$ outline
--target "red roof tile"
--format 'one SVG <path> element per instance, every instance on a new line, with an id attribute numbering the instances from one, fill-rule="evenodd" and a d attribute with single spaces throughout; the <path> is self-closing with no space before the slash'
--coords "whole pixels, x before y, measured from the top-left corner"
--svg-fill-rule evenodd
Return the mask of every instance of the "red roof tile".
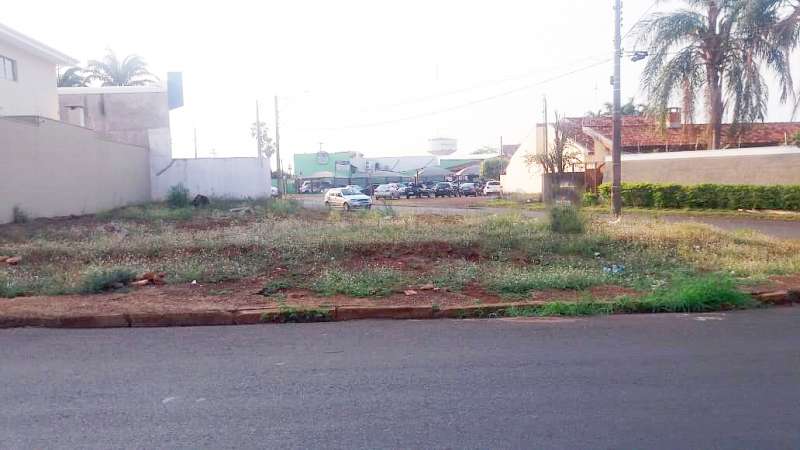
<path id="1" fill-rule="evenodd" d="M 625 116 L 623 120 L 623 151 L 630 152 L 661 150 L 675 151 L 680 150 L 702 150 L 708 148 L 707 124 L 691 124 L 660 130 L 652 119 L 635 116 Z M 723 124 L 722 129 L 723 135 L 722 148 L 758 147 L 782 145 L 789 138 L 800 131 L 800 122 L 790 123 L 754 123 L 742 129 L 739 136 L 732 132 L 730 124 Z M 591 135 L 598 135 L 609 143 L 612 138 L 612 120 L 610 116 L 598 117 L 570 118 L 564 120 L 573 131 L 581 127 L 576 140 L 591 150 L 594 139 Z"/>

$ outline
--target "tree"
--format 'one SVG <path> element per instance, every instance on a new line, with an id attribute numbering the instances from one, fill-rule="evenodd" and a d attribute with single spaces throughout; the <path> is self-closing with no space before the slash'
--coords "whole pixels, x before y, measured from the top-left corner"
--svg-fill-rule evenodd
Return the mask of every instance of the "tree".
<path id="1" fill-rule="evenodd" d="M 501 174 L 504 173 L 509 163 L 508 159 L 500 157 L 490 158 L 482 161 L 480 168 L 480 174 L 483 179 L 499 180 Z"/>
<path id="2" fill-rule="evenodd" d="M 113 51 L 109 50 L 102 60 L 89 60 L 87 68 L 89 73 L 88 79 L 92 81 L 98 81 L 104 86 L 140 86 L 155 83 L 157 79 L 148 69 L 148 67 L 144 59 L 137 55 L 128 55 L 121 62 Z"/>
<path id="3" fill-rule="evenodd" d="M 470 154 L 474 155 L 478 155 L 495 154 L 495 155 L 500 153 L 498 149 L 494 147 L 490 146 L 486 145 L 488 146 L 483 146 L 475 150 Z"/>
<path id="4" fill-rule="evenodd" d="M 273 144 L 273 140 L 269 137 L 268 128 L 265 122 L 260 122 L 260 129 L 261 135 L 260 146 L 259 150 L 266 158 L 270 158 L 275 152 L 275 148 Z M 259 127 L 257 122 L 253 122 L 251 126 L 251 137 L 258 141 L 258 133 Z"/>
<path id="5" fill-rule="evenodd" d="M 682 0 L 688 7 L 667 13 L 654 13 L 638 23 L 635 29 L 638 39 L 637 44 L 649 50 L 650 58 L 643 71 L 642 83 L 651 110 L 663 126 L 666 120 L 670 102 L 675 99 L 681 99 L 687 121 L 691 122 L 694 115 L 694 106 L 700 93 L 704 93 L 708 119 L 711 148 L 719 148 L 721 144 L 721 124 L 727 111 L 735 125 L 763 121 L 766 115 L 768 90 L 762 71 L 772 72 L 778 79 L 781 103 L 795 96 L 789 58 L 798 43 L 800 27 L 800 3 L 796 0 Z"/>
<path id="6" fill-rule="evenodd" d="M 83 69 L 79 67 L 71 67 L 58 74 L 57 83 L 57 87 L 87 87 L 88 81 Z"/>
<path id="7" fill-rule="evenodd" d="M 554 136 L 552 144 L 547 144 L 545 151 L 526 155 L 526 162 L 529 166 L 536 165 L 540 165 L 545 173 L 550 174 L 566 172 L 568 167 L 581 162 L 580 158 L 580 154 L 570 143 L 575 137 L 573 132 L 564 127 L 563 119 L 556 112 L 555 119 L 553 124 Z"/>
<path id="8" fill-rule="evenodd" d="M 627 103 L 621 106 L 622 116 L 644 116 L 647 110 L 646 105 L 634 103 L 634 98 L 630 98 Z M 586 116 L 593 117 L 611 116 L 613 113 L 613 104 L 609 102 L 606 102 L 603 109 L 596 111 L 587 111 Z"/>

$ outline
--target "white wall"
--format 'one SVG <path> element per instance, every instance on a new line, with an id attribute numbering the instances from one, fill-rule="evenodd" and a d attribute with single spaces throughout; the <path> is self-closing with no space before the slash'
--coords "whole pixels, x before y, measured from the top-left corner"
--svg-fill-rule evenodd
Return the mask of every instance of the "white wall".
<path id="1" fill-rule="evenodd" d="M 170 162 L 166 159 L 166 165 L 156 170 L 151 178 L 153 200 L 163 200 L 171 186 L 182 184 L 190 190 L 191 197 L 198 194 L 209 196 L 230 198 L 261 197 L 270 196 L 271 190 L 270 166 L 268 160 L 263 158 L 260 163 L 258 158 L 201 158 L 197 159 L 175 159 Z"/>
<path id="2" fill-rule="evenodd" d="M 537 153 L 537 135 L 538 127 L 524 139 L 519 148 L 510 161 L 505 174 L 501 176 L 500 180 L 502 187 L 504 193 L 509 194 L 515 193 L 520 194 L 538 194 L 542 193 L 542 170 L 540 165 L 528 165 L 526 159 L 527 155 L 533 155 Z"/>
<path id="3" fill-rule="evenodd" d="M 17 64 L 17 82 L 0 78 L 0 116 L 27 115 L 36 115 L 54 119 L 59 119 L 57 88 L 57 77 L 55 64 L 33 55 L 16 47 L 0 41 L 0 55 L 16 60 Z"/>
<path id="4" fill-rule="evenodd" d="M 31 217 L 51 217 L 94 213 L 134 203 L 147 202 L 150 197 L 149 153 L 146 148 L 104 140 L 91 130 L 38 117 L 0 118 L 0 223 L 11 222 L 15 205 Z"/>

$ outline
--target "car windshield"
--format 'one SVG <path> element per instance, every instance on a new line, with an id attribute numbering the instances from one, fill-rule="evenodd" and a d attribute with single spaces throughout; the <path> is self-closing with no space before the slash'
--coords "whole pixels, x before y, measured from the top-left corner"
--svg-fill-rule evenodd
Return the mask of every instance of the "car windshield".
<path id="1" fill-rule="evenodd" d="M 354 188 L 344 188 L 346 189 L 342 189 L 341 192 L 344 195 L 357 195 L 361 193 L 360 191 Z"/>
<path id="2" fill-rule="evenodd" d="M 471 183 L 466 183 L 461 185 L 462 188 L 471 188 L 475 186 Z"/>

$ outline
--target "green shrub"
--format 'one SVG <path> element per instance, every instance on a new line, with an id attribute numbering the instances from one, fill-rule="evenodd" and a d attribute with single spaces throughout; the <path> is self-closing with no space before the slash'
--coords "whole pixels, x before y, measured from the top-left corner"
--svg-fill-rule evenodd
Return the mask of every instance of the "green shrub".
<path id="1" fill-rule="evenodd" d="M 656 208 L 680 208 L 685 201 L 685 194 L 682 186 L 675 184 L 654 184 L 653 201 L 653 206 Z"/>
<path id="2" fill-rule="evenodd" d="M 625 207 L 716 209 L 779 209 L 800 211 L 800 186 L 782 186 L 728 185 L 710 184 L 688 185 L 635 183 L 623 183 L 621 189 L 622 202 Z M 599 187 L 600 197 L 605 201 L 610 201 L 611 193 L 611 184 L 605 183 Z"/>
<path id="3" fill-rule="evenodd" d="M 597 206 L 600 202 L 600 198 L 599 194 L 590 192 L 584 192 L 582 199 L 582 204 L 585 206 Z"/>
<path id="4" fill-rule="evenodd" d="M 290 280 L 284 279 L 276 279 L 268 282 L 260 292 L 263 296 L 270 296 L 280 292 L 280 291 L 292 288 L 293 284 Z"/>
<path id="5" fill-rule="evenodd" d="M 555 233 L 568 234 L 582 234 L 585 230 L 585 226 L 584 219 L 578 209 L 573 206 L 565 205 L 554 205 L 549 211 L 550 223 L 549 221 L 550 230 Z"/>
<path id="6" fill-rule="evenodd" d="M 190 194 L 189 190 L 183 184 L 179 184 L 170 187 L 168 191 L 166 200 L 167 204 L 170 208 L 185 208 L 189 206 L 190 202 L 189 196 Z"/>
<path id="7" fill-rule="evenodd" d="M 78 287 L 78 293 L 89 294 L 98 293 L 118 288 L 132 281 L 136 278 L 136 273 L 132 270 L 125 268 L 112 268 L 110 269 L 97 269 L 84 274 Z"/>
<path id="8" fill-rule="evenodd" d="M 354 297 L 374 297 L 387 296 L 396 290 L 402 281 L 402 275 L 394 269 L 381 267 L 366 268 L 356 272 L 337 268 L 325 270 L 312 284 L 312 289 L 320 294 L 328 296 L 339 294 Z"/>

